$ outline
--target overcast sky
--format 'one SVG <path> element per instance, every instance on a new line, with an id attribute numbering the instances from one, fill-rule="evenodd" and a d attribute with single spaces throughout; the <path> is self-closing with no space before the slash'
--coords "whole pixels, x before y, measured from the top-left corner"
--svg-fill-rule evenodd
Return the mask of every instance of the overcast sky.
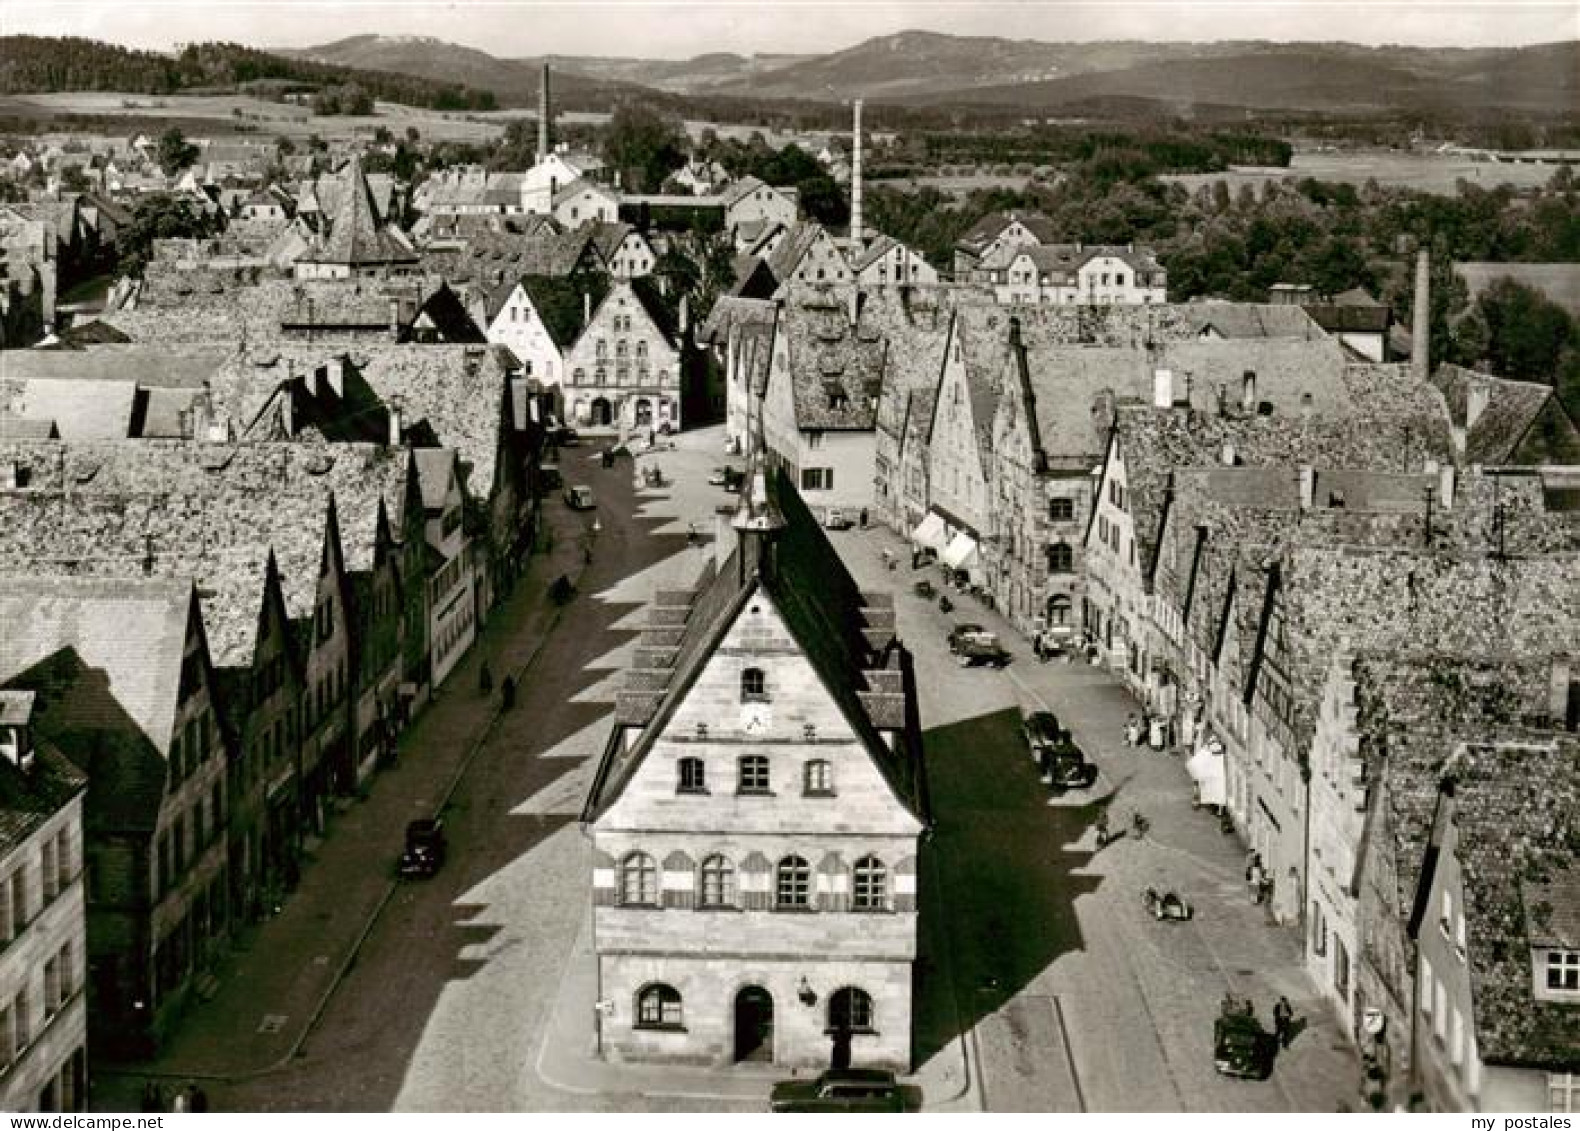
<path id="1" fill-rule="evenodd" d="M 618 0 L 589 3 L 535 0 L 454 0 L 450 2 L 275 0 L 0 0 L 0 32 L 85 35 L 158 50 L 189 40 L 225 39 L 260 46 L 304 47 L 356 34 L 428 35 L 483 49 L 494 55 L 589 54 L 682 58 L 706 52 L 817 52 L 841 49 L 867 38 L 915 27 L 957 34 L 1063 41 L 1127 38 L 1158 40 L 1268 39 L 1273 40 L 1345 40 L 1370 44 L 1402 43 L 1435 46 L 1517 45 L 1580 38 L 1580 5 L 1573 0 L 1455 0 L 1346 2 L 1335 0 L 995 0 L 985 3 L 873 0 L 709 0 L 687 4 Z"/>

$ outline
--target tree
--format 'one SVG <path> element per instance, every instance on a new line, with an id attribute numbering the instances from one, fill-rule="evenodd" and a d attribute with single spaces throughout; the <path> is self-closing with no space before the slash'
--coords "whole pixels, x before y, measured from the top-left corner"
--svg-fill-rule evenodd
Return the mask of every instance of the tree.
<path id="1" fill-rule="evenodd" d="M 373 140 L 376 145 L 383 146 L 389 146 L 393 141 L 393 135 L 389 128 L 383 125 L 381 125 L 375 128 L 373 135 Z"/>
<path id="2" fill-rule="evenodd" d="M 72 193 L 82 193 L 90 191 L 92 186 L 85 172 L 79 165 L 68 165 L 61 168 L 60 179 L 61 188 L 65 191 Z"/>
<path id="3" fill-rule="evenodd" d="M 610 120 L 604 140 L 605 156 L 611 166 L 631 179 L 631 188 L 642 190 L 661 184 L 669 174 L 684 165 L 686 140 L 683 127 L 678 119 L 665 115 L 647 105 L 627 102 L 617 107 Z"/>
<path id="4" fill-rule="evenodd" d="M 1494 373 L 1508 378 L 1554 384 L 1565 352 L 1578 345 L 1574 323 L 1566 311 L 1535 289 L 1505 277 L 1497 279 L 1478 297 L 1476 305 L 1486 325 L 1486 356 Z"/>
<path id="5" fill-rule="evenodd" d="M 160 193 L 142 197 L 134 207 L 131 222 L 120 232 L 117 243 L 118 257 L 117 270 L 121 275 L 140 277 L 151 255 L 154 240 L 170 238 L 202 238 L 212 233 L 212 222 L 193 208 L 189 201 L 169 194 Z"/>
<path id="6" fill-rule="evenodd" d="M 162 171 L 168 176 L 173 176 L 195 164 L 200 154 L 199 147 L 188 142 L 181 130 L 177 127 L 171 127 L 160 136 L 157 146 L 156 159 Z"/>
<path id="7" fill-rule="evenodd" d="M 274 143 L 277 153 L 281 159 L 293 155 L 296 151 L 295 143 L 288 137 L 284 135 L 277 136 Z"/>

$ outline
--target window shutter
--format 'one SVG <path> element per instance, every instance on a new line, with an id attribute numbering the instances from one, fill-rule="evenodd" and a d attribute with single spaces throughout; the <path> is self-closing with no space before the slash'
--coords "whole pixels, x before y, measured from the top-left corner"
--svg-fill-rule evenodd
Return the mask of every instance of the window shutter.
<path id="1" fill-rule="evenodd" d="M 664 908 L 691 909 L 695 908 L 697 875 L 695 862 L 684 852 L 676 850 L 664 858 L 661 882 L 661 901 Z"/>
<path id="2" fill-rule="evenodd" d="M 759 852 L 753 852 L 741 863 L 738 875 L 740 906 L 745 910 L 770 910 L 773 903 L 772 885 L 773 881 L 772 864 Z"/>
<path id="3" fill-rule="evenodd" d="M 593 856 L 593 906 L 613 906 L 616 902 L 616 884 L 617 862 L 610 854 L 601 850 L 595 850 Z"/>
<path id="4" fill-rule="evenodd" d="M 892 873 L 892 904 L 896 912 L 916 912 L 917 862 L 913 855 L 902 860 L 894 866 Z"/>

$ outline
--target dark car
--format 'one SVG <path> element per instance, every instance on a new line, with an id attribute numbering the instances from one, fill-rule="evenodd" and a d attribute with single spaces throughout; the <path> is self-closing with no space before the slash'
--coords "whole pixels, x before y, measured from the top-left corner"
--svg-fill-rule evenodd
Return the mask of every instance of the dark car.
<path id="1" fill-rule="evenodd" d="M 551 441 L 558 446 L 565 447 L 572 447 L 579 446 L 579 435 L 576 430 L 567 426 L 560 426 L 551 433 Z"/>
<path id="2" fill-rule="evenodd" d="M 1038 711 L 1025 716 L 1022 723 L 1023 735 L 1033 759 L 1039 758 L 1043 749 L 1058 745 L 1064 733 L 1055 714 L 1047 711 Z"/>
<path id="3" fill-rule="evenodd" d="M 442 821 L 438 819 L 423 819 L 410 822 L 406 829 L 405 847 L 399 863 L 399 872 L 402 877 L 432 877 L 442 866 L 446 857 L 447 844 Z"/>
<path id="4" fill-rule="evenodd" d="M 582 511 L 594 509 L 596 505 L 591 488 L 585 485 L 575 485 L 567 488 L 564 493 L 564 500 L 571 509 Z"/>
<path id="5" fill-rule="evenodd" d="M 962 638 L 974 634 L 980 634 L 986 631 L 980 624 L 968 623 L 955 624 L 948 635 L 947 641 L 950 653 L 958 653 Z"/>
<path id="6" fill-rule="evenodd" d="M 909 1106 L 904 1090 L 891 1072 L 871 1069 L 829 1070 L 815 1079 L 782 1081 L 773 1086 L 770 1099 L 771 1110 L 775 1112 L 860 1112 L 893 1113 L 907 1111 Z"/>
<path id="7" fill-rule="evenodd" d="M 1216 1020 L 1214 1028 L 1214 1062 L 1216 1070 L 1222 1075 L 1250 1079 L 1265 1080 L 1270 1076 L 1277 1053 L 1278 1044 L 1276 1036 L 1264 1029 L 1256 1017 L 1243 1013 L 1225 1013 Z"/>
<path id="8" fill-rule="evenodd" d="M 983 666 L 1002 668 L 1010 662 L 1011 654 L 1004 648 L 995 634 L 987 631 L 962 634 L 954 649 L 957 661 L 962 667 Z"/>
<path id="9" fill-rule="evenodd" d="M 1095 784 L 1098 774 L 1096 765 L 1086 760 L 1084 754 L 1070 737 L 1068 732 L 1064 732 L 1061 740 L 1042 749 L 1039 756 L 1039 764 L 1044 782 L 1057 794 L 1067 790 L 1088 788 Z"/>

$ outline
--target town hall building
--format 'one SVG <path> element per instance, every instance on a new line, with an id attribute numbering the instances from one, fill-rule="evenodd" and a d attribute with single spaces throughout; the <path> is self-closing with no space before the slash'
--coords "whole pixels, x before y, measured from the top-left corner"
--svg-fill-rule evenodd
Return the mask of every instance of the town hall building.
<path id="1" fill-rule="evenodd" d="M 750 1061 L 807 1069 L 846 1065 L 908 1070 L 912 1062 L 912 966 L 916 956 L 917 846 L 926 821 L 914 688 L 907 655 L 895 637 L 893 600 L 861 593 L 784 473 L 749 472 L 734 519 L 721 523 L 715 557 L 692 592 L 659 592 L 617 705 L 615 725 L 589 793 L 582 824 L 594 843 L 593 894 L 601 1055 L 610 1060 L 720 1064 Z"/>

